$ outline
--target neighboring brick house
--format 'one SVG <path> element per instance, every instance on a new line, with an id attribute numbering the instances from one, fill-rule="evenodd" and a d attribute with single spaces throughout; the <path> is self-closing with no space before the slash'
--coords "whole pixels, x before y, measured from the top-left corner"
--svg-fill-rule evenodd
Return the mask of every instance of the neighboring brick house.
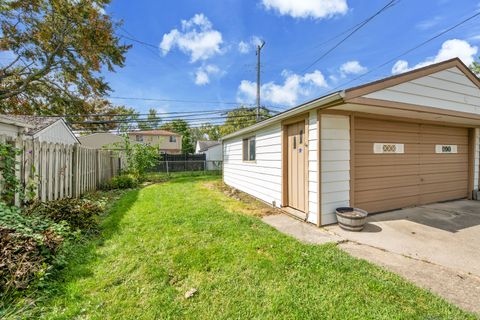
<path id="1" fill-rule="evenodd" d="M 131 140 L 134 141 L 147 144 L 153 146 L 158 146 L 160 150 L 160 153 L 175 154 L 181 154 L 182 150 L 182 136 L 174 132 L 169 131 L 165 130 L 149 130 L 145 131 L 139 131 L 129 132 L 128 135 Z"/>

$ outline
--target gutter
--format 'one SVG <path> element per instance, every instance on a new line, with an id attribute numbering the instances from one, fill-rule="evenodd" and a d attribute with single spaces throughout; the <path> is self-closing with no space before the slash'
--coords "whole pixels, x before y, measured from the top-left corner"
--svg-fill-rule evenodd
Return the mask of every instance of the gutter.
<path id="1" fill-rule="evenodd" d="M 305 103 L 293 108 L 276 115 L 275 116 L 248 127 L 242 129 L 228 135 L 227 135 L 220 140 L 223 141 L 245 134 L 252 132 L 285 119 L 311 110 L 317 108 L 321 107 L 325 105 L 339 101 L 343 101 L 345 96 L 345 91 L 343 90 L 322 97 Z"/>

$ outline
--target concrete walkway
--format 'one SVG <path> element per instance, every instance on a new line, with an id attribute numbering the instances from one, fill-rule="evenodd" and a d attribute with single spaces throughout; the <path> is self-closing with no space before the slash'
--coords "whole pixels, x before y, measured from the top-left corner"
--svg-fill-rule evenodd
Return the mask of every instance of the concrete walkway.
<path id="1" fill-rule="evenodd" d="M 343 239 L 343 238 L 328 232 L 326 230 L 304 222 L 294 218 L 285 214 L 280 214 L 276 215 L 271 215 L 263 217 L 262 220 L 284 234 L 287 234 L 303 242 L 311 244 L 340 243 Z"/>
<path id="2" fill-rule="evenodd" d="M 326 228 L 320 228 L 283 214 L 263 217 L 263 221 L 281 232 L 292 236 L 305 243 L 316 244 L 335 243 L 342 249 L 355 257 L 367 260 L 401 276 L 421 287 L 439 295 L 448 301 L 468 311 L 480 313 L 480 278 L 476 273 L 478 264 L 480 259 L 479 248 L 474 255 L 467 254 L 480 238 L 475 215 L 478 211 L 480 219 L 480 202 L 465 201 L 456 203 L 440 204 L 398 211 L 370 217 L 368 226 L 364 232 L 347 232 L 334 225 Z M 461 243 L 472 237 L 472 232 L 476 234 L 476 239 L 471 243 L 465 243 L 465 247 L 460 247 Z M 464 219 L 468 221 L 468 225 L 459 225 L 458 220 L 459 215 L 465 215 Z M 441 245 L 442 241 L 450 242 L 443 247 L 444 252 Z M 452 254 L 452 262 L 448 258 L 448 254 Z M 447 216 L 453 217 L 454 223 Z M 456 210 L 454 215 L 449 211 Z M 465 265 L 469 260 L 471 265 Z M 456 227 L 451 230 L 452 224 Z M 429 235 L 431 242 L 427 241 Z"/>

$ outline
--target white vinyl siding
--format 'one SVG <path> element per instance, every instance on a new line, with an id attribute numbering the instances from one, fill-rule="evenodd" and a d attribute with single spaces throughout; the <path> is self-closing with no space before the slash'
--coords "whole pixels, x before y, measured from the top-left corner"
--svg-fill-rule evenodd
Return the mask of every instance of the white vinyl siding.
<path id="1" fill-rule="evenodd" d="M 458 68 L 455 67 L 442 71 L 381 90 L 366 95 L 365 97 L 370 98 L 406 103 L 456 111 L 476 114 L 480 114 L 480 91 L 476 85 L 461 72 Z"/>
<path id="2" fill-rule="evenodd" d="M 282 173 L 281 162 L 282 157 L 281 150 L 281 127 L 279 123 L 250 134 L 233 138 L 223 142 L 224 160 L 224 181 L 226 184 L 260 199 L 271 205 L 275 204 L 275 206 L 280 207 L 281 203 Z M 253 162 L 246 162 L 242 160 L 243 138 L 255 136 L 256 146 L 256 160 Z"/>
<path id="3" fill-rule="evenodd" d="M 46 141 L 47 142 L 60 143 L 69 145 L 77 143 L 77 141 L 74 135 L 71 131 L 63 121 L 57 121 L 49 126 L 34 134 L 34 138 L 38 138 L 40 142 Z"/>
<path id="4" fill-rule="evenodd" d="M 317 223 L 318 201 L 318 166 L 318 143 L 317 120 L 317 114 L 316 110 L 310 112 L 309 117 L 308 135 L 309 139 L 308 144 L 309 155 L 308 153 L 309 161 L 308 168 L 309 174 L 308 185 L 309 193 L 308 200 L 309 198 L 308 207 L 308 221 L 315 224 Z"/>
<path id="5" fill-rule="evenodd" d="M 344 206 L 349 206 L 350 202 L 350 119 L 348 116 L 334 115 L 321 115 L 321 166 L 322 170 L 321 179 L 322 185 L 321 189 L 322 211 L 321 221 L 323 225 L 327 224 L 336 223 L 335 209 Z"/>

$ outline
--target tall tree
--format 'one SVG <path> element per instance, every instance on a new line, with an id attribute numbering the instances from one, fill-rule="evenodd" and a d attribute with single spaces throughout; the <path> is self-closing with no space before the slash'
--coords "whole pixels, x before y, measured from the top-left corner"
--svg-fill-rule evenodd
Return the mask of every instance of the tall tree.
<path id="1" fill-rule="evenodd" d="M 138 122 L 138 127 L 142 130 L 151 130 L 158 129 L 160 125 L 161 121 L 157 114 L 157 111 L 154 109 L 149 109 L 149 113 L 148 113 L 146 121 L 144 121 Z"/>
<path id="2" fill-rule="evenodd" d="M 176 119 L 163 125 L 162 124 L 162 129 L 168 130 L 182 135 L 182 153 L 193 153 L 195 149 L 193 144 L 191 132 L 188 122 L 182 119 Z"/>
<path id="3" fill-rule="evenodd" d="M 480 60 L 479 61 L 475 61 L 470 65 L 470 69 L 479 77 L 480 77 Z M 480 57 L 478 58 L 480 59 Z"/>
<path id="4" fill-rule="evenodd" d="M 201 140 L 219 140 L 221 136 L 220 131 L 220 126 L 218 125 L 214 125 L 209 123 L 205 123 L 200 126 L 195 128 L 191 128 L 192 134 L 192 138 L 195 142 Z"/>
<path id="5" fill-rule="evenodd" d="M 228 112 L 226 120 L 224 124 L 220 126 L 220 132 L 221 136 L 224 136 L 239 130 L 246 127 L 250 126 L 256 123 L 256 108 L 248 108 L 243 106 Z M 272 115 L 270 111 L 263 107 L 260 110 L 260 119 L 263 120 L 271 117 Z"/>
<path id="6" fill-rule="evenodd" d="M 12 58 L 0 67 L 0 113 L 67 114 L 94 113 L 98 98 L 106 95 L 110 88 L 105 80 L 99 73 L 103 70 L 114 71 L 116 67 L 124 67 L 125 55 L 130 46 L 120 44 L 120 39 L 113 33 L 119 25 L 115 23 L 104 12 L 104 8 L 111 0 L 10 0 L 0 2 L 0 51 L 6 52 Z"/>

